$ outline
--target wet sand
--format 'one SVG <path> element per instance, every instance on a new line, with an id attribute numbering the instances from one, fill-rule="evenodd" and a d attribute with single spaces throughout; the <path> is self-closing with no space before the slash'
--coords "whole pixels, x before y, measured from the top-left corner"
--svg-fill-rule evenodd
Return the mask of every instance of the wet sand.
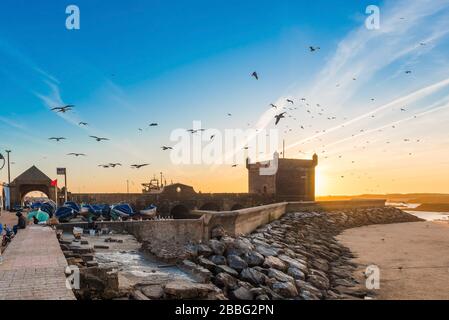
<path id="1" fill-rule="evenodd" d="M 349 248 L 358 257 L 353 260 L 363 266 L 356 271 L 355 276 L 362 283 L 366 283 L 363 274 L 367 265 L 377 265 L 380 269 L 380 289 L 376 291 L 376 299 L 394 300 L 425 299 L 449 299 L 449 222 L 426 222 L 419 222 L 383 225 L 376 225 L 351 229 L 347 230 L 337 237 L 339 241 Z"/>

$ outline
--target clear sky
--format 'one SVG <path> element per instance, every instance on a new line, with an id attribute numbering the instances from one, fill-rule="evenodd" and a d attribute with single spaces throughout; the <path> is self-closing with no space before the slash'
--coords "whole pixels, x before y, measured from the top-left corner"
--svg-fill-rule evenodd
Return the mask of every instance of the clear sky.
<path id="1" fill-rule="evenodd" d="M 167 179 L 192 185 L 203 192 L 247 192 L 246 166 L 174 165 L 169 152 L 161 150 L 161 146 L 174 146 L 169 136 L 177 128 L 190 129 L 195 121 L 201 121 L 204 129 L 275 128 L 279 129 L 279 147 L 285 138 L 288 158 L 310 158 L 316 152 L 319 156 L 317 193 L 321 195 L 400 192 L 449 192 L 449 138 L 447 126 L 449 115 L 449 0 L 425 0 L 363 1 L 359 0 L 321 1 L 149 1 L 145 0 L 109 1 L 97 0 L 51 1 L 3 0 L 0 6 L 0 152 L 12 148 L 12 177 L 35 164 L 52 178 L 56 178 L 56 167 L 68 167 L 69 187 L 73 192 L 125 192 L 128 179 L 132 191 L 140 191 L 140 185 L 162 171 Z M 366 7 L 371 4 L 380 6 L 380 30 L 369 30 L 365 27 Z M 65 9 L 72 3 L 80 8 L 80 30 L 67 30 Z M 74 103 L 76 109 L 63 115 L 55 113 L 50 108 Z M 274 116 L 282 110 L 288 112 L 278 126 L 274 126 Z M 104 169 L 97 165 L 120 161 L 124 167 Z M 111 141 L 95 142 L 89 135 L 107 137 Z M 134 163 L 152 164 L 139 170 L 129 168 Z M 47 139 L 58 135 L 68 139 L 59 143 Z M 87 157 L 69 157 L 70 152 L 86 153 Z M 0 170 L 0 181 L 6 181 L 6 169 Z M 253 71 L 258 71 L 259 81 L 250 76 Z M 78 126 L 79 121 L 89 122 L 89 127 Z M 310 53 L 309 46 L 320 47 L 317 51 Z M 148 127 L 151 122 L 159 122 L 159 127 Z M 296 103 L 293 107 L 287 101 L 287 97 Z M 279 109 L 270 108 L 273 102 Z"/>

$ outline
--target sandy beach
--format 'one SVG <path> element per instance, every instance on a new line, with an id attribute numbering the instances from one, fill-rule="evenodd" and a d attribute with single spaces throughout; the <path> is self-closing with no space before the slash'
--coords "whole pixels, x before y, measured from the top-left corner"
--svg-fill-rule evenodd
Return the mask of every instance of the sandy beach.
<path id="1" fill-rule="evenodd" d="M 376 265 L 380 268 L 380 289 L 376 291 L 376 299 L 395 300 L 424 299 L 449 299 L 449 222 L 425 222 L 419 222 L 369 226 L 345 230 L 337 239 L 350 249 L 358 257 L 353 261 L 363 266 Z M 363 274 L 365 267 L 358 268 L 355 275 L 358 280 L 365 282 Z"/>

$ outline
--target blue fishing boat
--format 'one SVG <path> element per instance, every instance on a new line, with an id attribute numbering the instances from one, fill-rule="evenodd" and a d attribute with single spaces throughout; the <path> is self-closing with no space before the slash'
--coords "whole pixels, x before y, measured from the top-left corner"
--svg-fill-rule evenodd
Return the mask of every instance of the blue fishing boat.
<path id="1" fill-rule="evenodd" d="M 129 204 L 119 204 L 111 206 L 110 215 L 111 219 L 113 220 L 117 220 L 121 219 L 125 220 L 135 215 L 135 213 L 132 208 Z"/>
<path id="2" fill-rule="evenodd" d="M 67 206 L 63 206 L 57 209 L 55 215 L 57 219 L 58 217 L 59 222 L 63 223 L 66 222 L 70 222 L 70 220 L 77 216 L 78 212 L 73 209 L 73 208 Z"/>

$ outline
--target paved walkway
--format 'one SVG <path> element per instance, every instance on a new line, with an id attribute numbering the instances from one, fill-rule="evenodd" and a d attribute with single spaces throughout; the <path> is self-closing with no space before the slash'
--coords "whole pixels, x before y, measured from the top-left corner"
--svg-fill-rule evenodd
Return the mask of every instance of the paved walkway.
<path id="1" fill-rule="evenodd" d="M 24 230 L 20 230 L 18 234 L 13 240 L 3 254 L 3 262 L 0 266 L 0 300 L 74 300 L 75 297 L 72 291 L 67 289 L 65 283 L 66 278 L 64 273 L 67 263 L 55 234 L 51 228 L 38 226 L 29 226 Z"/>

